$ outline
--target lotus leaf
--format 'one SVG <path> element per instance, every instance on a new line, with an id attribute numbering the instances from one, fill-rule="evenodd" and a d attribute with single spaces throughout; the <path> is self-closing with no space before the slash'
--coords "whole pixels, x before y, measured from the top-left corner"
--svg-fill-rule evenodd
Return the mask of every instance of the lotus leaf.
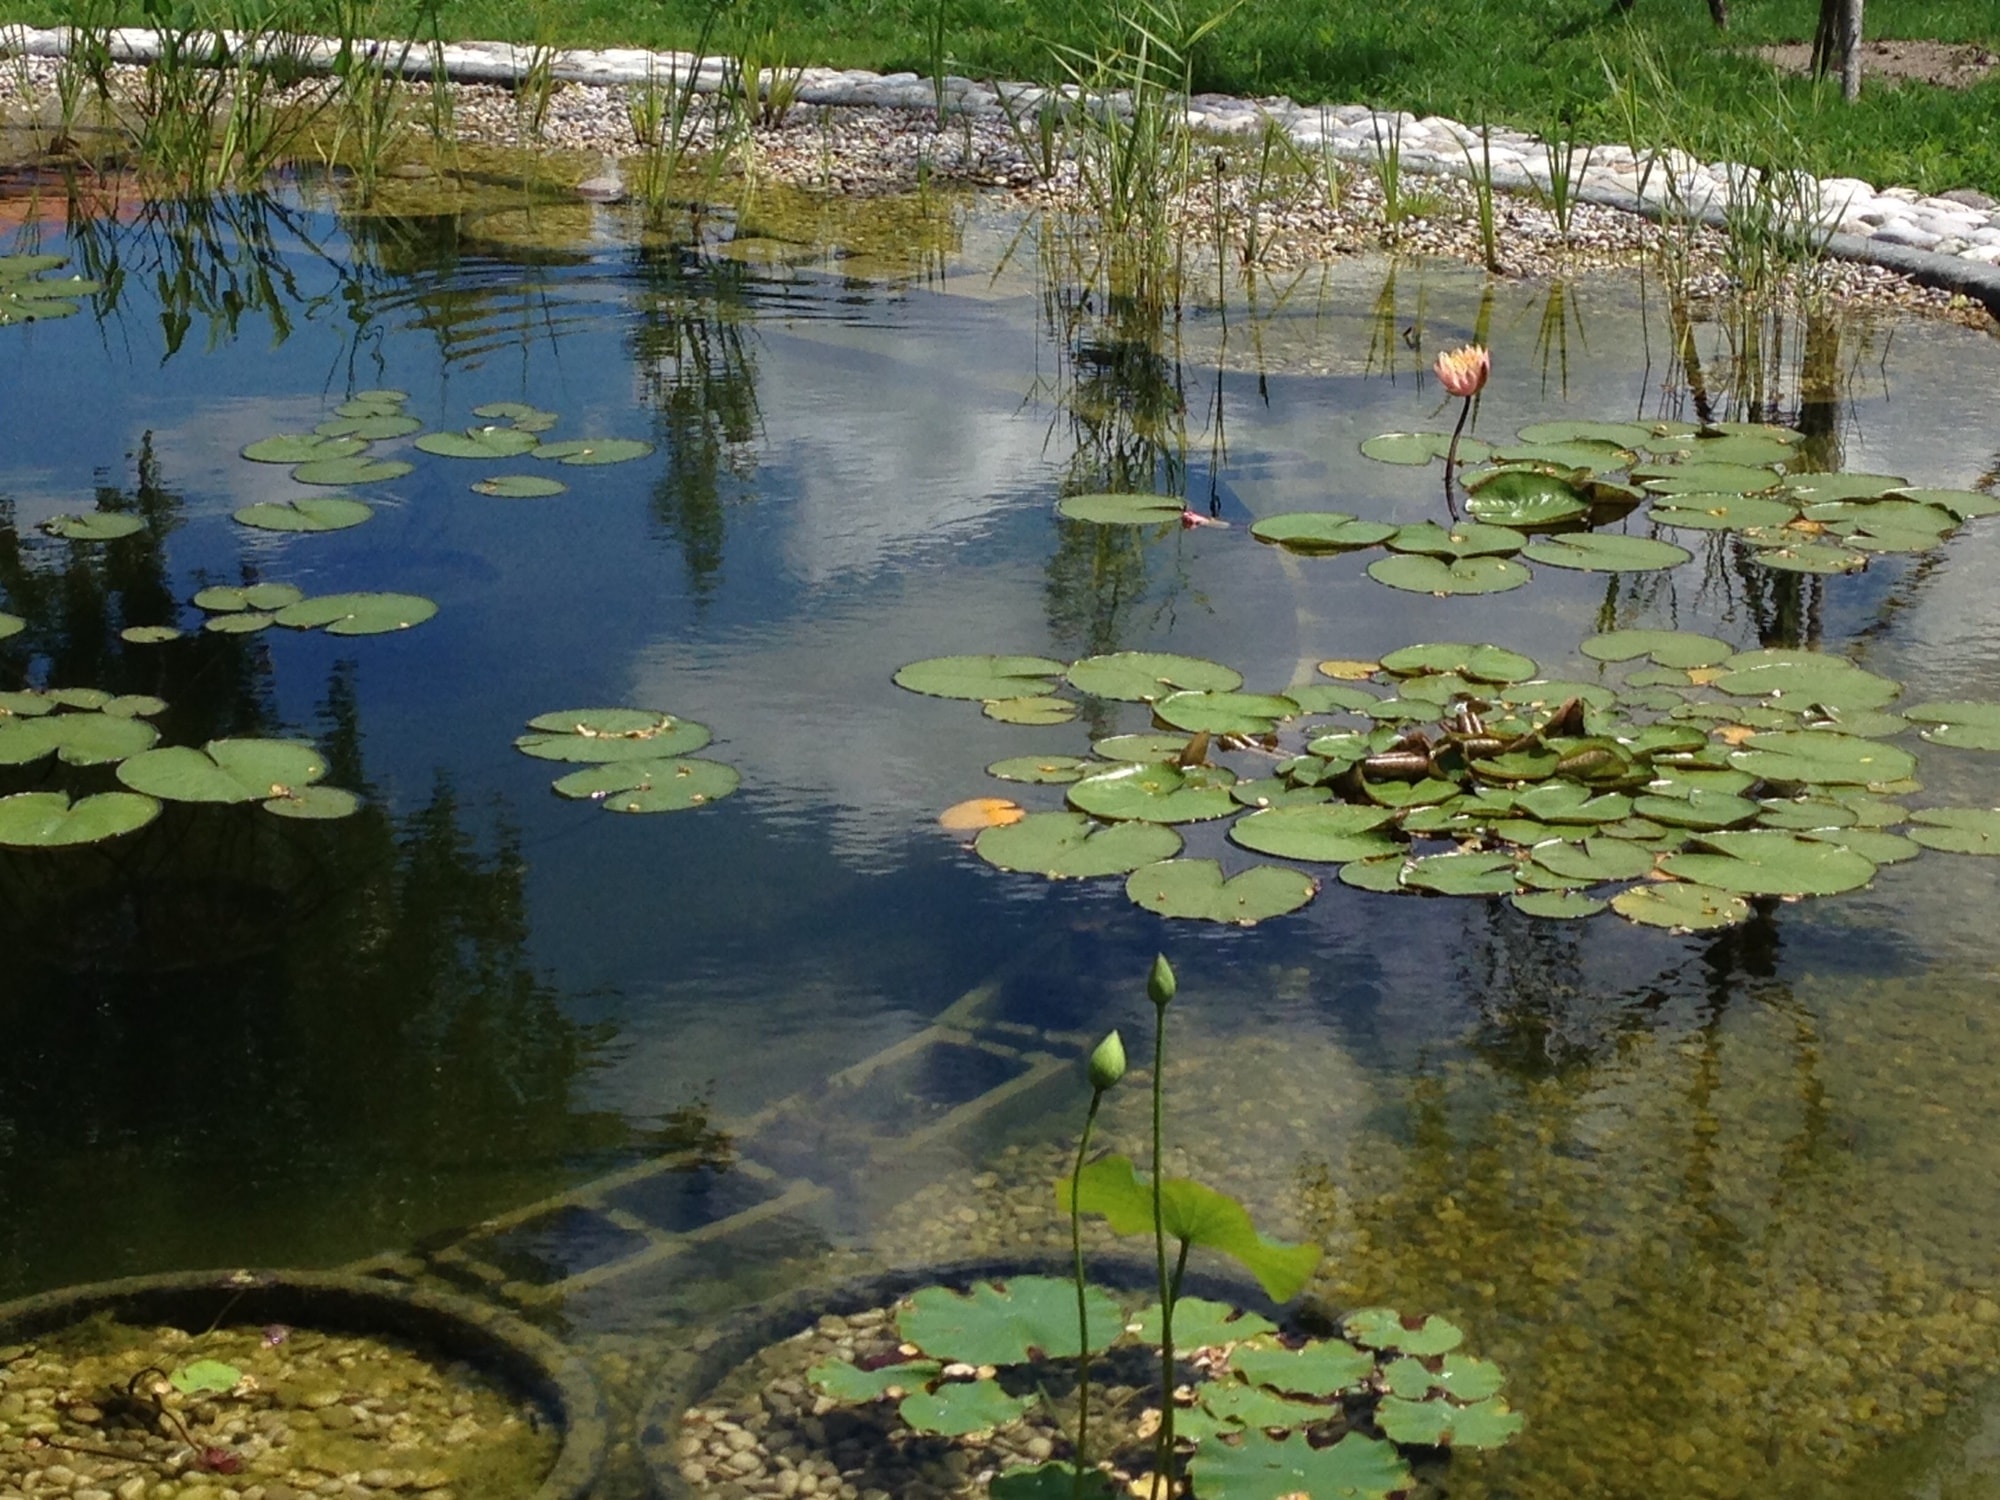
<path id="1" fill-rule="evenodd" d="M 1754 528 L 1782 528 L 1795 518 L 1796 511 L 1788 501 L 1764 497 L 1693 492 L 1663 497 L 1651 507 L 1647 517 L 1653 524 L 1685 529 L 1717 531 L 1742 531 Z"/>
<path id="2" fill-rule="evenodd" d="M 1422 1357 L 1443 1355 L 1457 1348 L 1463 1341 L 1463 1332 L 1449 1321 L 1434 1315 L 1421 1319 L 1407 1318 L 1390 1307 L 1369 1307 L 1348 1313 L 1341 1321 L 1346 1337 L 1365 1347 Z"/>
<path id="3" fill-rule="evenodd" d="M 1077 716 L 1078 706 L 1070 700 L 1049 696 L 1026 696 L 986 700 L 982 706 L 982 715 L 995 721 L 1021 726 L 1049 726 L 1069 722 Z"/>
<path id="4" fill-rule="evenodd" d="M 1359 446 L 1363 455 L 1377 461 L 1400 465 L 1421 466 L 1446 455 L 1451 445 L 1451 434 L 1443 432 L 1417 432 L 1413 433 L 1385 433 L 1367 439 Z M 1461 462 L 1482 462 L 1491 452 L 1489 445 L 1479 439 L 1461 438 L 1459 450 Z"/>
<path id="5" fill-rule="evenodd" d="M 317 460 L 299 464 L 292 471 L 292 478 L 299 483 L 337 487 L 387 482 L 411 473 L 413 465 L 403 460 L 356 458 Z"/>
<path id="6" fill-rule="evenodd" d="M 120 513 L 95 512 L 85 515 L 58 515 L 41 522 L 41 529 L 50 535 L 73 541 L 110 541 L 136 534 L 144 529 L 144 521 L 138 516 Z"/>
<path id="7" fill-rule="evenodd" d="M 1531 561 L 1580 571 L 1615 572 L 1651 571 L 1673 567 L 1691 559 L 1691 553 L 1669 542 L 1621 534 L 1581 532 L 1529 543 L 1522 555 Z"/>
<path id="8" fill-rule="evenodd" d="M 1232 815 L 1238 808 L 1228 790 L 1235 780 L 1233 773 L 1218 767 L 1195 766 L 1185 768 L 1163 762 L 1124 763 L 1069 784 L 1067 799 L 1073 807 L 1103 819 L 1166 824 L 1203 821 Z"/>
<path id="9" fill-rule="evenodd" d="M 1396 553 L 1455 559 L 1499 557 L 1519 552 L 1528 540 L 1522 533 L 1511 528 L 1471 521 L 1459 522 L 1448 529 L 1427 521 L 1399 528 L 1386 544 Z"/>
<path id="10" fill-rule="evenodd" d="M 592 763 L 665 760 L 692 754 L 710 743 L 710 731 L 705 725 L 648 710 L 617 708 L 595 708 L 557 711 L 540 715 L 528 722 L 532 733 L 516 738 L 515 747 L 533 757 L 554 761 Z"/>
<path id="11" fill-rule="evenodd" d="M 534 435 L 512 427 L 489 426 L 472 428 L 462 432 L 443 432 L 427 433 L 416 440 L 415 445 L 419 450 L 437 456 L 463 459 L 492 460 L 519 456 L 538 446 L 539 441 Z"/>
<path id="12" fill-rule="evenodd" d="M 1578 699 L 1589 709 L 1608 709 L 1617 701 L 1617 694 L 1603 684 L 1561 679 L 1532 679 L 1504 685 L 1496 695 L 1502 702 L 1533 710 L 1557 709 L 1570 698 Z"/>
<path id="13" fill-rule="evenodd" d="M 1380 669 L 1400 677 L 1450 673 L 1474 682 L 1505 685 L 1533 678 L 1538 668 L 1529 657 L 1497 646 L 1446 642 L 1412 645 L 1386 654 L 1380 661 Z"/>
<path id="14" fill-rule="evenodd" d="M 259 739 L 217 739 L 198 750 L 188 747 L 153 748 L 120 763 L 116 775 L 130 789 L 168 802 L 235 803 L 289 797 L 319 781 L 326 773 L 326 763 L 312 746 L 303 742 Z"/>
<path id="15" fill-rule="evenodd" d="M 1408 889 L 1402 885 L 1401 877 L 1406 861 L 1401 855 L 1350 862 L 1339 867 L 1338 878 L 1343 885 L 1382 894 L 1404 894 Z"/>
<path id="16" fill-rule="evenodd" d="M 1199 1388 L 1197 1404 L 1178 1413 L 1176 1424 L 1176 1441 L 1200 1442 L 1217 1434 L 1239 1434 L 1246 1429 L 1286 1429 L 1305 1426 L 1324 1419 L 1328 1410 L 1324 1403 L 1288 1399 L 1270 1390 L 1232 1378 L 1208 1382 Z"/>
<path id="17" fill-rule="evenodd" d="M 1768 467 L 1730 463 L 1693 462 L 1645 464 L 1634 466 L 1630 472 L 1648 490 L 1658 494 L 1711 493 L 1755 494 L 1775 489 L 1781 482 L 1780 476 Z"/>
<path id="18" fill-rule="evenodd" d="M 991 1379 L 968 1381 L 946 1381 L 934 1391 L 913 1391 L 899 1404 L 899 1416 L 916 1433 L 957 1436 L 999 1428 L 1018 1420 L 1039 1399 L 1035 1395 L 1012 1396 Z"/>
<path id="19" fill-rule="evenodd" d="M 1288 1301 L 1302 1290 L 1322 1258 L 1318 1244 L 1287 1245 L 1258 1234 L 1247 1211 L 1233 1199 L 1190 1179 L 1166 1178 L 1160 1185 L 1162 1219 L 1167 1235 L 1191 1247 L 1215 1250 L 1230 1257 L 1251 1274 L 1274 1303 Z M 1114 1233 L 1123 1236 L 1154 1233 L 1154 1198 L 1151 1179 L 1137 1172 L 1129 1158 L 1113 1154 L 1087 1164 L 1076 1180 L 1074 1198 L 1083 1213 L 1103 1216 Z M 1068 1213 L 1072 1204 L 1072 1181 L 1065 1176 L 1055 1183 L 1059 1208 Z M 1073 1285 L 1061 1282 L 1069 1291 L 1070 1352 L 1075 1352 L 1076 1317 Z"/>
<path id="20" fill-rule="evenodd" d="M 1102 764 L 1092 758 L 1063 755 L 1010 757 L 987 766 L 988 773 L 1001 780 L 1035 784 L 1068 784 Z"/>
<path id="21" fill-rule="evenodd" d="M 1510 1410 L 1503 1399 L 1495 1397 L 1464 1407 L 1443 1399 L 1409 1401 L 1393 1395 L 1385 1397 L 1377 1407 L 1376 1420 L 1384 1434 L 1396 1442 L 1422 1446 L 1480 1449 L 1501 1447 L 1518 1434 L 1525 1423 L 1521 1415 Z"/>
<path id="22" fill-rule="evenodd" d="M 1274 807 L 1239 819 L 1229 827 L 1229 841 L 1254 851 L 1281 858 L 1315 862 L 1338 863 L 1399 852 L 1401 845 L 1391 834 L 1380 831 L 1393 824 L 1393 810 L 1345 804 Z"/>
<path id="23" fill-rule="evenodd" d="M 1729 756 L 1732 766 L 1766 780 L 1821 785 L 1873 785 L 1909 777 L 1915 766 L 1914 756 L 1897 747 L 1832 731 L 1790 730 L 1755 734 Z"/>
<path id="24" fill-rule="evenodd" d="M 420 596 L 395 593 L 345 593 L 307 598 L 276 611 L 276 623 L 294 629 L 324 628 L 329 635 L 352 636 L 388 633 L 408 629 L 433 617 L 437 611 L 436 603 Z"/>
<path id="25" fill-rule="evenodd" d="M 1586 515 L 1590 506 L 1572 485 L 1549 475 L 1520 471 L 1499 472 L 1468 495 L 1465 508 L 1474 521 L 1525 532 L 1552 529 L 1578 521 Z"/>
<path id="26" fill-rule="evenodd" d="M 1183 502 L 1175 496 L 1135 493 L 1088 494 L 1065 497 L 1057 504 L 1058 513 L 1067 519 L 1101 525 L 1164 525 L 1178 522 L 1184 508 Z"/>
<path id="27" fill-rule="evenodd" d="M 1525 915 L 1546 919 L 1573 920 L 1591 917 L 1605 910 L 1608 902 L 1567 890 L 1532 890 L 1516 892 L 1509 898 L 1510 904 Z"/>
<path id="28" fill-rule="evenodd" d="M 1852 473 L 1813 473 L 1793 475 L 1786 482 L 1786 490 L 1804 504 L 1814 504 L 1827 501 L 1879 499 L 1896 489 L 1907 487 L 1907 480 L 1899 477 Z"/>
<path id="29" fill-rule="evenodd" d="M 372 507 L 361 501 L 344 497 L 329 497 L 322 499 L 308 498 L 287 502 L 259 502 L 233 512 L 233 519 L 242 524 L 259 529 L 283 532 L 324 532 L 350 528 L 369 520 L 373 514 Z"/>
<path id="30" fill-rule="evenodd" d="M 302 601 L 304 594 L 295 587 L 287 584 L 264 583 L 245 586 L 216 586 L 202 589 L 193 596 L 192 603 L 198 608 L 212 612 L 235 612 L 248 610 L 272 612 Z"/>
<path id="31" fill-rule="evenodd" d="M 1284 696 L 1230 691 L 1186 690 L 1168 694 L 1154 703 L 1154 714 L 1159 721 L 1190 732 L 1259 735 L 1271 733 L 1278 722 L 1296 716 L 1300 711 L 1299 704 Z"/>
<path id="32" fill-rule="evenodd" d="M 1529 856 L 1534 863 L 1557 874 L 1594 883 L 1637 878 L 1650 871 L 1653 862 L 1651 854 L 1639 846 L 1624 840 L 1605 837 L 1592 837 L 1579 844 L 1555 843 L 1537 846 Z"/>
<path id="33" fill-rule="evenodd" d="M 1879 830 L 1859 827 L 1803 831 L 1802 836 L 1812 840 L 1826 842 L 1850 850 L 1878 866 L 1902 862 L 1917 856 L 1923 847 L 1912 838 Z"/>
<path id="34" fill-rule="evenodd" d="M 1232 668 L 1198 658 L 1162 653 L 1132 651 L 1084 658 L 1071 665 L 1066 676 L 1073 687 L 1092 696 L 1116 701 L 1151 702 L 1179 690 L 1231 691 L 1241 686 L 1242 676 Z"/>
<path id="35" fill-rule="evenodd" d="M 607 810 L 622 813 L 657 813 L 683 810 L 719 800 L 737 789 L 741 776 L 730 766 L 704 759 L 661 755 L 657 758 L 610 760 L 562 776 L 552 786 L 562 796 L 600 800 Z"/>
<path id="36" fill-rule="evenodd" d="M 1967 808 L 1925 808 L 1912 811 L 1909 838 L 1926 848 L 1950 852 L 1985 855 L 2000 854 L 2000 810 Z"/>
<path id="37" fill-rule="evenodd" d="M 612 464 L 644 458 L 654 451 L 653 444 L 641 440 L 612 438 L 568 440 L 540 445 L 531 449 L 534 458 L 577 466 L 592 466 Z"/>
<path id="38" fill-rule="evenodd" d="M 1964 749 L 1988 751 L 2000 750 L 2000 703 L 1973 701 L 1931 701 L 1917 704 L 1903 709 L 1903 718 L 1926 727 L 1920 732 L 1926 741 Z"/>
<path id="39" fill-rule="evenodd" d="M 1104 737 L 1092 743 L 1092 751 L 1105 760 L 1133 763 L 1152 763 L 1177 760 L 1188 748 L 1189 736 L 1158 733 L 1140 733 Z"/>
<path id="40" fill-rule="evenodd" d="M 1173 858 L 1182 848 L 1180 835 L 1156 822 L 1130 821 L 1105 825 L 1079 812 L 1035 812 L 1014 823 L 983 830 L 974 844 L 976 854 L 998 868 L 1065 879 L 1127 874 L 1141 866 Z"/>
<path id="41" fill-rule="evenodd" d="M 160 811 L 160 803 L 150 797 L 120 790 L 83 797 L 72 804 L 67 794 L 57 791 L 35 791 L 0 797 L 0 845 L 15 847 L 58 847 L 92 843 L 134 831 L 152 821 Z"/>
<path id="42" fill-rule="evenodd" d="M 893 675 L 897 685 L 925 695 L 956 699 L 983 700 L 1052 694 L 1066 668 L 1064 663 L 1036 656 L 972 655 L 931 658 L 906 665 Z"/>
<path id="43" fill-rule="evenodd" d="M 418 419 L 399 414 L 391 410 L 336 418 L 316 425 L 315 433 L 322 436 L 354 438 L 369 441 L 394 439 L 421 432 L 423 425 Z"/>
<path id="44" fill-rule="evenodd" d="M 0 611 L 0 641 L 19 633 L 26 628 L 26 621 L 20 617 Z"/>
<path id="45" fill-rule="evenodd" d="M 977 1281 L 964 1294 L 936 1285 L 915 1293 L 896 1313 L 897 1328 L 905 1341 L 917 1345 L 926 1356 L 948 1363 L 1002 1366 L 1042 1359 L 1074 1358 L 1079 1352 L 1078 1300 L 1074 1282 L 1060 1278 L 1025 1274 L 1005 1281 Z M 1085 1290 L 1085 1321 L 1092 1353 L 1108 1348 L 1123 1332 L 1123 1314 L 1113 1297 L 1092 1285 Z"/>
<path id="46" fill-rule="evenodd" d="M 1701 835 L 1690 852 L 1668 855 L 1661 864 L 1666 873 L 1691 883 L 1743 895 L 1790 896 L 1831 895 L 1865 886 L 1876 873 L 1873 863 L 1847 849 L 1780 830 L 1760 829 Z"/>
<path id="47" fill-rule="evenodd" d="M 1276 1332 L 1276 1325 L 1258 1314 L 1234 1305 L 1189 1295 L 1176 1298 L 1174 1310 L 1174 1329 L 1177 1345 L 1188 1350 L 1232 1344 Z M 1161 1338 L 1161 1311 L 1157 1301 L 1147 1307 L 1126 1328 L 1143 1342 L 1157 1345 Z"/>
<path id="48" fill-rule="evenodd" d="M 1228 1364 L 1252 1383 L 1286 1394 L 1325 1400 L 1357 1391 L 1374 1370 L 1376 1360 L 1370 1355 L 1338 1339 L 1316 1339 L 1297 1350 L 1261 1341 L 1242 1344 L 1232 1354 Z"/>
<path id="49" fill-rule="evenodd" d="M 511 499 L 545 498 L 567 492 L 568 486 L 559 480 L 533 475 L 505 475 L 491 477 L 474 482 L 470 487 L 475 492 L 489 497 Z"/>
<path id="50" fill-rule="evenodd" d="M 1407 592 L 1426 593 L 1438 596 L 1497 593 L 1520 587 L 1531 581 L 1528 568 L 1502 557 L 1469 557 L 1448 563 L 1435 557 L 1404 555 L 1379 559 L 1367 571 L 1376 581 Z"/>
<path id="51" fill-rule="evenodd" d="M 263 803 L 263 810 L 278 816 L 309 821 L 333 820 L 351 815 L 359 809 L 361 802 L 355 794 L 343 789 L 324 786 L 310 786 L 296 789 L 285 795 L 271 798 Z"/>
<path id="52" fill-rule="evenodd" d="M 1402 883 L 1406 886 L 1445 895 L 1469 896 L 1512 893 L 1516 884 L 1516 857 L 1510 853 L 1474 851 L 1432 855 L 1412 860 L 1402 874 Z"/>
<path id="53" fill-rule="evenodd" d="M 941 1364 L 935 1360 L 911 1359 L 864 1370 L 849 1360 L 837 1359 L 823 1362 L 808 1370 L 806 1378 L 816 1388 L 839 1402 L 861 1404 L 882 1398 L 893 1392 L 903 1393 L 926 1385 L 941 1374 Z"/>
<path id="54" fill-rule="evenodd" d="M 254 442 L 241 449 L 243 458 L 262 463 L 287 464 L 348 459 L 364 453 L 369 445 L 361 438 L 341 437 L 312 433 L 276 436 Z"/>
<path id="55" fill-rule="evenodd" d="M 2000 514 L 2000 497 L 1969 490 L 1926 488 L 1900 488 L 1887 492 L 1889 497 L 1910 500 L 1944 509 L 1961 521 Z"/>
<path id="56" fill-rule="evenodd" d="M 1378 1500 L 1407 1491 L 1414 1483 L 1408 1466 L 1392 1444 L 1351 1431 L 1329 1447 L 1315 1448 L 1303 1434 L 1293 1433 L 1275 1439 L 1259 1429 L 1246 1432 L 1240 1445 L 1204 1444 L 1188 1467 L 1197 1493 L 1220 1500 L 1289 1500 L 1305 1494 L 1317 1500 Z"/>
<path id="57" fill-rule="evenodd" d="M 1361 520 L 1340 512 L 1298 512 L 1266 517 L 1251 527 L 1253 538 L 1304 554 L 1330 554 L 1375 546 L 1388 539 L 1398 529 L 1392 524 Z"/>

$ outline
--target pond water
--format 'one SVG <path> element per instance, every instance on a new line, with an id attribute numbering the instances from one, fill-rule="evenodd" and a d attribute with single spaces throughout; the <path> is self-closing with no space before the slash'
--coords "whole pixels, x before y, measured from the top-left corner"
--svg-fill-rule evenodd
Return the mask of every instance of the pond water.
<path id="1" fill-rule="evenodd" d="M 52 251 L 112 287 L 75 317 L 0 330 L 0 605 L 29 624 L 0 647 L 0 682 L 158 694 L 163 743 L 242 735 L 312 738 L 365 809 L 337 823 L 284 823 L 249 807 L 175 807 L 151 829 L 88 850 L 0 854 L 0 1297 L 138 1270 L 409 1258 L 548 1314 L 643 1383 L 649 1339 L 835 1265 L 1043 1242 L 1047 1190 L 1085 1094 L 1074 1056 L 1108 1026 L 1149 1037 L 1144 968 L 1162 950 L 1181 972 L 1172 1108 L 1187 1164 L 1246 1197 L 1267 1230 L 1325 1239 L 1324 1296 L 1447 1313 L 1507 1367 L 1529 1430 L 1512 1450 L 1456 1466 L 1454 1495 L 1912 1496 L 2000 1494 L 1985 1383 L 2000 1367 L 2000 1031 L 1990 1022 L 2000 861 L 1926 852 L 1847 895 L 1775 905 L 1713 935 L 1527 918 L 1498 901 L 1376 895 L 1328 880 L 1305 910 L 1246 929 L 1162 920 L 1128 902 L 1119 879 L 1054 883 L 989 868 L 935 823 L 943 807 L 992 791 L 1055 808 L 1061 788 L 1001 786 L 982 769 L 1007 755 L 1082 753 L 1094 733 L 1146 727 L 1136 704 L 1037 729 L 894 687 L 898 667 L 937 654 L 1174 651 L 1231 663 L 1262 692 L 1417 641 L 1489 641 L 1530 655 L 1550 678 L 1603 678 L 1580 642 L 1612 626 L 1700 629 L 1736 645 L 1834 650 L 1905 684 L 1905 700 L 2000 698 L 2000 520 L 1972 521 L 1937 550 L 1826 578 L 1758 570 L 1720 536 L 1672 572 L 1612 576 L 1539 567 L 1529 587 L 1480 599 L 1400 593 L 1367 577 L 1368 554 L 1302 558 L 1250 539 L 1257 517 L 1328 506 L 1402 524 L 1439 516 L 1439 470 L 1370 463 L 1362 439 L 1454 420 L 1427 361 L 1479 332 L 1495 353 L 1475 432 L 1502 439 L 1542 419 L 1766 418 L 1809 427 L 1827 465 L 1958 490 L 1994 481 L 2000 341 L 1942 322 L 1676 322 L 1636 274 L 1496 287 L 1464 267 L 1365 259 L 1258 279 L 1158 330 L 1046 282 L 1030 224 L 943 198 L 842 211 L 815 253 L 742 223 L 733 253 L 640 242 L 613 211 L 526 202 L 340 217 L 308 195 L 121 209 L 72 229 L 31 221 L 0 252 Z M 384 387 L 428 430 L 466 427 L 481 403 L 524 402 L 559 415 L 549 437 L 643 438 L 645 459 L 555 470 L 570 488 L 552 499 L 488 499 L 470 481 L 552 466 L 473 463 L 377 442 L 412 472 L 359 490 L 373 519 L 332 535 L 275 535 L 232 522 L 238 507 L 324 494 L 239 451 Z M 511 748 L 533 715 L 594 704 L 648 706 L 705 723 L 742 789 L 711 807 L 625 818 L 549 792 L 557 767 Z M 424 595 L 436 618 L 389 636 L 199 632 L 198 588 L 255 581 Z M 1058 519 L 1060 494 L 1166 488 L 1229 527 L 1103 528 Z M 2000 802 L 2000 761 L 1909 737 L 1927 805 Z M 144 522 L 118 542 L 63 542 L 35 528 L 93 506 Z M 1107 1141 L 1139 1148 L 1137 1094 L 1107 1111 Z M 119 629 L 173 621 L 188 639 L 135 645 Z M 6 792 L 45 784 L 47 765 L 4 771 Z"/>

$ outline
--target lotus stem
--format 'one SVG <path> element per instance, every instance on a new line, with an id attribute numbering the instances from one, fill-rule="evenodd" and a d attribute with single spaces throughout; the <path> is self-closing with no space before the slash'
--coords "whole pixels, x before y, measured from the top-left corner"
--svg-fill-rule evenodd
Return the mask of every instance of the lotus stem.
<path id="1" fill-rule="evenodd" d="M 1460 415 L 1454 429 L 1446 457 L 1444 473 L 1444 484 L 1448 513 L 1453 522 L 1458 519 L 1454 485 L 1460 441 L 1472 408 L 1474 398 L 1468 394 L 1464 399 Z"/>
<path id="2" fill-rule="evenodd" d="M 1085 1271 L 1081 1235 L 1081 1174 L 1086 1161 L 1089 1143 L 1103 1094 L 1103 1090 L 1094 1088 L 1079 1144 L 1071 1185 L 1071 1234 L 1079 1329 L 1078 1376 L 1078 1423 L 1073 1465 L 1073 1500 L 1081 1500 L 1087 1457 L 1091 1352 L 1088 1327 Z"/>

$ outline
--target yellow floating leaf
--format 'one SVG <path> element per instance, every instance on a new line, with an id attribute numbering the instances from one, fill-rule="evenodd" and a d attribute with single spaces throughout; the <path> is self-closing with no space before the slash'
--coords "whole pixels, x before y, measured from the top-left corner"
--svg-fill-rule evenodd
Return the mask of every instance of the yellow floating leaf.
<path id="1" fill-rule="evenodd" d="M 1717 737 L 1730 746 L 1742 745 L 1760 731 L 1750 726 L 1736 724 L 1722 726 L 1716 730 Z"/>
<path id="2" fill-rule="evenodd" d="M 940 826 L 952 832 L 970 832 L 1016 823 L 1026 816 L 1025 811 L 1016 803 L 1008 799 L 995 797 L 983 797 L 965 800 L 948 808 L 938 818 Z"/>
<path id="3" fill-rule="evenodd" d="M 1362 681 L 1370 678 L 1381 668 L 1378 661 L 1347 659 L 1329 659 L 1318 663 L 1318 671 L 1333 679 L 1347 681 Z"/>
<path id="4" fill-rule="evenodd" d="M 1723 667 L 1702 667 L 1689 669 L 1687 674 L 1692 686 L 1706 686 L 1717 680 L 1727 669 Z"/>

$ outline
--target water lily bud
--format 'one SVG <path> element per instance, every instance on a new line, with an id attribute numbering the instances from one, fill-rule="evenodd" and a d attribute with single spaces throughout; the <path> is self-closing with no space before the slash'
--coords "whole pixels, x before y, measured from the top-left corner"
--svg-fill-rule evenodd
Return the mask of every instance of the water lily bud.
<path id="1" fill-rule="evenodd" d="M 1149 997 L 1158 1009 L 1163 1010 L 1173 999 L 1177 991 L 1177 983 L 1173 970 L 1163 955 L 1156 955 L 1147 983 Z"/>
<path id="2" fill-rule="evenodd" d="M 1127 1069 L 1127 1058 L 1119 1032 L 1114 1029 L 1096 1046 L 1089 1059 L 1089 1076 L 1093 1089 L 1099 1092 L 1106 1091 L 1121 1080 Z"/>

